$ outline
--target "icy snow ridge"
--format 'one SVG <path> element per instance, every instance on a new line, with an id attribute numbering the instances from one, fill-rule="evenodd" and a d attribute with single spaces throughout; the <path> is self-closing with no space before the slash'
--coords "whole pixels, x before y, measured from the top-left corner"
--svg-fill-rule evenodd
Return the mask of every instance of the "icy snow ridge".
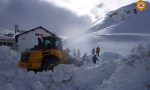
<path id="1" fill-rule="evenodd" d="M 18 58 L 18 53 L 6 47 L 0 47 L 0 51 L 3 51 L 3 56 L 5 53 L 5 59 L 1 54 L 0 59 L 1 57 L 0 70 L 0 90 L 149 90 L 150 80 L 149 76 L 150 74 L 150 52 L 149 45 L 146 46 L 140 45 L 137 47 L 133 48 L 129 56 L 127 57 L 122 57 L 118 54 L 112 52 L 110 53 L 104 53 L 99 57 L 99 61 L 96 65 L 90 62 L 80 67 L 76 67 L 73 65 L 61 65 L 57 66 L 54 70 L 54 72 L 49 71 L 47 72 L 39 72 L 36 74 L 33 72 L 28 72 L 25 70 L 18 67 L 13 67 L 18 64 L 17 63 L 16 61 L 10 64 L 7 62 L 11 62 L 14 58 Z M 9 52 L 11 54 L 8 54 L 8 50 Z M 7 63 L 5 63 L 6 59 Z M 3 64 L 4 61 L 4 65 Z"/>

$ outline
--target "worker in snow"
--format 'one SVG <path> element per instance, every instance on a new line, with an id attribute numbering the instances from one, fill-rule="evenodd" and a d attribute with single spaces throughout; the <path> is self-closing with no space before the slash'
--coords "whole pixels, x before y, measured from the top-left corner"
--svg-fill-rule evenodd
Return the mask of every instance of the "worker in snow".
<path id="1" fill-rule="evenodd" d="M 95 48 L 94 47 L 91 51 L 93 56 L 95 53 Z"/>
<path id="2" fill-rule="evenodd" d="M 73 49 L 73 56 L 77 57 L 75 56 L 77 56 L 76 51 L 77 50 Z"/>
<path id="3" fill-rule="evenodd" d="M 98 46 L 96 49 L 96 55 L 99 56 L 100 50 L 100 48 Z"/>
<path id="4" fill-rule="evenodd" d="M 81 58 L 80 57 L 81 53 L 80 52 L 80 48 L 77 52 L 77 57 Z"/>
<path id="5" fill-rule="evenodd" d="M 96 56 L 95 54 L 92 58 L 94 64 L 96 64 L 96 61 L 99 61 L 97 57 Z"/>
<path id="6" fill-rule="evenodd" d="M 90 62 L 89 61 L 87 53 L 85 53 L 82 58 L 83 60 L 84 61 Z"/>

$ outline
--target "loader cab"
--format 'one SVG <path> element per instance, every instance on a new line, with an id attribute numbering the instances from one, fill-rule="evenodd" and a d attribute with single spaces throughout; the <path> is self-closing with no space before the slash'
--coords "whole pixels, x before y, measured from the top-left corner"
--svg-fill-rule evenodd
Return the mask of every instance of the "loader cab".
<path id="1" fill-rule="evenodd" d="M 47 36 L 49 37 L 45 37 L 41 38 L 43 39 L 43 45 L 44 49 L 57 49 L 62 51 L 62 42 L 60 38 L 52 36 Z"/>
<path id="2" fill-rule="evenodd" d="M 62 39 L 58 37 L 54 36 L 46 36 L 48 37 L 38 38 L 38 45 L 36 45 L 32 48 L 30 49 L 33 50 L 37 50 L 46 49 L 44 50 L 52 49 L 61 50 L 62 52 Z"/>

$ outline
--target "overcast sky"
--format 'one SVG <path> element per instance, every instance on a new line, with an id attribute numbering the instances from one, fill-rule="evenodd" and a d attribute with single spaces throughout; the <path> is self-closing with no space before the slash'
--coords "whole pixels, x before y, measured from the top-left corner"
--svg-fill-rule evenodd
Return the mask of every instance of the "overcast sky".
<path id="1" fill-rule="evenodd" d="M 18 24 L 20 29 L 23 29 L 28 30 L 34 28 L 38 26 L 42 26 L 53 32 L 60 35 L 75 35 L 88 29 L 96 19 L 103 17 L 107 12 L 118 8 L 125 5 L 138 1 L 139 0 L 0 0 L 0 27 L 8 29 L 12 29 L 14 28 L 13 26 L 14 24 Z"/>

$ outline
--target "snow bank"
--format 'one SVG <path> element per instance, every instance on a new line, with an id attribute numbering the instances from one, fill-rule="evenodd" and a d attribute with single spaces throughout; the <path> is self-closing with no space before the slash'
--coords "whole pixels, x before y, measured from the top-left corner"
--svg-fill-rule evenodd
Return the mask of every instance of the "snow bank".
<path id="1" fill-rule="evenodd" d="M 146 46 L 144 49 L 144 46 L 140 45 L 138 47 L 134 48 L 131 55 L 130 55 L 126 58 L 124 60 L 122 63 L 123 64 L 118 65 L 117 68 L 110 78 L 109 80 L 103 82 L 102 85 L 101 85 L 96 89 L 99 90 L 148 90 L 150 89 L 149 84 L 150 86 L 150 77 L 149 79 L 150 71 L 150 59 L 148 55 L 149 49 L 148 51 Z"/>
<path id="2" fill-rule="evenodd" d="M 61 65 L 57 66 L 54 70 L 54 72 L 49 71 L 47 72 L 39 72 L 36 74 L 33 72 L 28 72 L 25 70 L 18 67 L 17 66 L 17 61 L 19 57 L 18 53 L 14 51 L 7 47 L 1 47 L 0 50 L 4 53 L 5 59 L 2 55 L 0 58 L 1 58 L 1 67 L 3 68 L 0 68 L 0 90 L 6 89 L 7 90 L 50 90 L 48 89 L 53 90 L 77 90 L 78 87 L 78 90 L 87 89 L 91 89 L 95 87 L 96 86 L 90 83 L 91 82 L 92 82 L 97 85 L 96 82 L 101 83 L 105 77 L 105 79 L 108 79 L 114 71 L 116 67 L 115 63 L 101 64 L 102 65 L 97 64 L 96 66 L 90 62 L 88 63 L 91 63 L 81 67 L 76 67 L 73 65 Z M 12 62 L 12 61 L 14 62 L 10 64 L 7 62 Z M 103 74 L 101 73 L 104 72 Z"/>
<path id="3" fill-rule="evenodd" d="M 12 50 L 8 47 L 4 46 L 0 46 L 0 64 L 3 63 L 9 63 L 13 62 L 13 63 L 17 62 L 20 58 L 20 54 L 17 52 Z"/>
<path id="4" fill-rule="evenodd" d="M 45 90 L 45 88 L 41 82 L 39 81 L 35 81 L 32 86 L 33 90 Z"/>
<path id="5" fill-rule="evenodd" d="M 123 57 L 119 54 L 112 52 L 105 52 L 101 54 L 99 58 L 99 60 L 104 61 L 108 61 L 117 60 L 121 60 Z"/>
<path id="6" fill-rule="evenodd" d="M 49 71 L 47 72 L 38 72 L 36 75 L 33 71 L 28 72 L 25 70 L 18 67 L 13 67 L 18 64 L 15 64 L 18 57 L 18 53 L 6 47 L 0 47 L 1 53 L 3 52 L 3 53 L 6 58 L 0 56 L 1 60 L 0 77 L 0 90 L 147 90 L 149 89 L 150 81 L 149 74 L 150 76 L 150 51 L 148 48 L 149 45 L 146 46 L 140 45 L 137 47 L 132 49 L 131 54 L 127 57 L 123 57 L 120 55 L 112 52 L 104 53 L 99 57 L 99 62 L 96 64 L 91 63 L 93 62 L 88 62 L 84 65 L 80 67 L 76 67 L 73 65 L 58 65 L 54 70 L 54 72 Z M 12 64 L 5 63 L 3 66 L 2 61 L 4 61 L 4 63 L 6 59 L 6 62 L 10 62 L 14 60 Z M 7 53 L 9 52 L 10 54 Z"/>
<path id="7" fill-rule="evenodd" d="M 4 88 L 1 90 L 15 90 L 15 89 L 11 83 L 7 83 L 9 84 L 4 85 Z"/>

